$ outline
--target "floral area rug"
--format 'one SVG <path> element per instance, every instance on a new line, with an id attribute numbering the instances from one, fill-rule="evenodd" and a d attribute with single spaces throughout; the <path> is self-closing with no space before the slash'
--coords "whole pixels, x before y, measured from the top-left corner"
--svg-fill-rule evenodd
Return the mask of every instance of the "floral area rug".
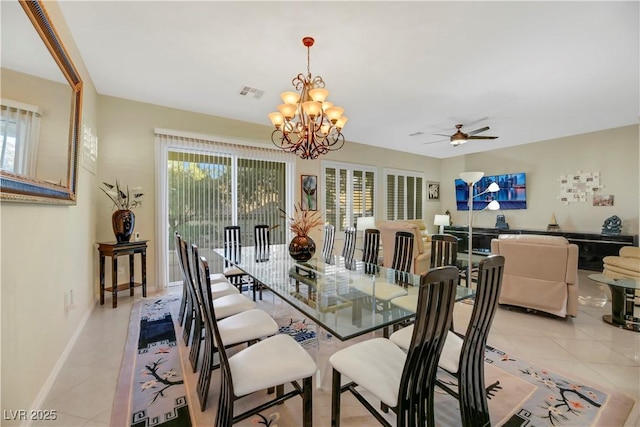
<path id="1" fill-rule="evenodd" d="M 128 340 L 125 349 L 118 388 L 113 409 L 111 425 L 137 427 L 161 426 L 166 427 L 188 427 L 192 426 L 179 349 L 170 306 L 180 300 L 176 297 L 144 299 L 135 303 L 132 310 Z M 119 398 L 119 394 L 125 391 L 128 399 Z"/>
<path id="2" fill-rule="evenodd" d="M 606 388 L 588 384 L 581 380 L 571 378 L 531 364 L 524 360 L 518 360 L 503 351 L 487 346 L 485 352 L 485 379 L 492 424 L 511 427 L 520 426 L 622 426 L 634 403 L 630 397 Z M 443 371 L 439 371 L 439 380 L 457 388 L 457 380 Z M 455 410 L 460 410 L 456 401 Z"/>

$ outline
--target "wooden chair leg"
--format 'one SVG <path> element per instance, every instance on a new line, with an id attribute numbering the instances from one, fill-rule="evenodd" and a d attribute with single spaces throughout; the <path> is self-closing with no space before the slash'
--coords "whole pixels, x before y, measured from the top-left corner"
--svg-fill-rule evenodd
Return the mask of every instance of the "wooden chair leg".
<path id="1" fill-rule="evenodd" d="M 303 402 L 303 427 L 313 427 L 313 413 L 312 396 L 313 392 L 312 377 L 308 377 L 303 379 L 303 394 L 302 398 Z"/>
<path id="2" fill-rule="evenodd" d="M 340 427 L 340 410 L 341 388 L 341 373 L 335 369 L 333 369 L 332 382 L 331 410 L 331 427 Z"/>

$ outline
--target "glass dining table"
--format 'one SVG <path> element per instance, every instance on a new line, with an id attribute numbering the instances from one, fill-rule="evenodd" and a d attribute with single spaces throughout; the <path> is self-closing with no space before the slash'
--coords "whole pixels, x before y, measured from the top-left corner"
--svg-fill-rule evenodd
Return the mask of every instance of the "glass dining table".
<path id="1" fill-rule="evenodd" d="M 346 262 L 342 256 L 334 255 L 327 263 L 318 255 L 306 262 L 295 261 L 289 254 L 287 245 L 270 245 L 268 256 L 257 254 L 255 248 L 250 246 L 242 247 L 240 259 L 235 261 L 235 265 L 256 281 L 262 284 L 274 294 L 341 341 L 348 340 L 415 317 L 415 306 L 405 304 L 395 305 L 392 300 L 397 297 L 417 295 L 420 281 L 420 276 L 358 261 Z M 474 291 L 463 286 L 457 286 L 457 301 L 473 297 Z M 224 258 L 224 249 L 214 249 L 214 253 Z"/>

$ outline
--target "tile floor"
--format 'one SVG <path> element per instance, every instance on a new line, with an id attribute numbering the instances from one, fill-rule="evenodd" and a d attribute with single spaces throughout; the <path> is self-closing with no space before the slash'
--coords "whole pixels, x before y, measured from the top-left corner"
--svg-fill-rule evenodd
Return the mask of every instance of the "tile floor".
<path id="1" fill-rule="evenodd" d="M 640 333 L 618 329 L 602 322 L 601 316 L 610 312 L 610 301 L 602 308 L 593 303 L 600 296 L 609 293 L 607 289 L 595 284 L 585 277 L 589 272 L 581 271 L 580 293 L 587 305 L 581 305 L 578 317 L 561 320 L 537 315 L 498 309 L 489 339 L 489 344 L 543 367 L 585 379 L 625 393 L 637 402 L 624 426 L 640 426 L 640 411 L 637 406 L 640 399 Z M 107 304 L 95 308 L 81 334 L 42 408 L 57 410 L 58 419 L 50 425 L 70 427 L 81 426 L 109 426 L 112 407 L 124 344 L 126 339 L 131 305 L 139 296 L 132 298 L 124 295 L 119 300 L 118 308 L 114 310 Z M 328 407 L 318 407 L 314 416 L 321 423 L 328 419 Z M 456 326 L 462 324 L 459 320 L 471 311 L 461 306 L 456 311 Z M 374 418 L 353 417 L 361 419 L 358 425 L 375 425 Z M 347 415 L 348 408 L 343 408 L 343 415 Z M 636 309 L 636 316 L 640 316 L 640 310 Z"/>

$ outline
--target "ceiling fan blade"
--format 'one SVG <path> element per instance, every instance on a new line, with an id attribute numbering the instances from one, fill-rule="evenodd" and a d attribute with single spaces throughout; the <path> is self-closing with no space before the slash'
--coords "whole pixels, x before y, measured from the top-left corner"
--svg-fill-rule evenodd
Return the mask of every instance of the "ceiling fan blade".
<path id="1" fill-rule="evenodd" d="M 469 135 L 473 135 L 486 131 L 490 129 L 488 126 L 485 126 L 485 127 L 477 129 L 473 131 L 466 133 Z"/>
<path id="2" fill-rule="evenodd" d="M 495 136 L 469 136 L 468 139 L 496 139 L 499 137 Z"/>
<path id="3" fill-rule="evenodd" d="M 449 141 L 449 139 L 441 139 L 443 140 L 439 140 L 430 142 L 426 142 L 421 145 L 427 145 L 436 143 L 445 141 Z"/>
<path id="4" fill-rule="evenodd" d="M 432 134 L 434 135 L 448 137 L 452 136 L 451 135 L 441 134 Z"/>

